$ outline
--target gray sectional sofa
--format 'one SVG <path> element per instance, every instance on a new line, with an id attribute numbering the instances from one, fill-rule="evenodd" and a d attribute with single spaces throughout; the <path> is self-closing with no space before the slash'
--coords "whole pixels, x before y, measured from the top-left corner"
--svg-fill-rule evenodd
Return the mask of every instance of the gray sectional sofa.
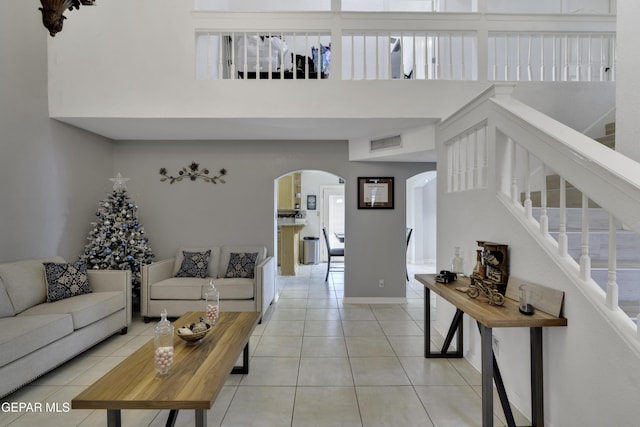
<path id="1" fill-rule="evenodd" d="M 142 266 L 141 301 L 141 313 L 146 323 L 153 317 L 159 317 L 162 310 L 166 309 L 169 317 L 178 317 L 189 311 L 204 311 L 204 294 L 209 287 L 210 280 L 213 279 L 220 296 L 220 311 L 259 312 L 263 315 L 276 296 L 275 278 L 276 270 L 274 257 L 267 256 L 267 249 L 263 246 L 233 246 L 228 245 L 219 247 L 180 248 L 174 257 Z M 185 252 L 202 253 L 210 250 L 210 258 L 207 265 L 204 265 L 204 277 L 176 277 L 182 266 Z M 233 254 L 257 254 L 253 277 L 225 277 Z"/>
<path id="2" fill-rule="evenodd" d="M 5 396 L 117 332 L 126 333 L 131 320 L 131 273 L 127 271 L 88 270 L 86 275 L 91 292 L 47 303 L 47 285 L 43 262 L 65 263 L 62 257 L 55 257 L 0 264 L 0 398 Z"/>

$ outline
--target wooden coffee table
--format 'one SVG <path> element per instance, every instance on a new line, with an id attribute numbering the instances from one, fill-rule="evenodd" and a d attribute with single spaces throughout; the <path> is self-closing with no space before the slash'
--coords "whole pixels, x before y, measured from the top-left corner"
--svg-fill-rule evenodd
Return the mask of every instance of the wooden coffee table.
<path id="1" fill-rule="evenodd" d="M 249 363 L 249 340 L 261 314 L 257 312 L 223 312 L 210 332 L 199 343 L 189 345 L 177 336 L 174 337 L 174 364 L 167 377 L 157 377 L 154 365 L 154 345 L 152 339 L 72 400 L 71 405 L 72 409 L 107 409 L 107 426 L 121 426 L 121 409 L 171 409 L 167 425 L 173 425 L 180 409 L 196 410 L 196 427 L 206 427 L 206 411 L 210 409 L 230 373 L 248 373 Z M 175 328 L 198 320 L 203 312 L 189 312 L 174 322 Z M 243 366 L 233 367 L 236 361 L 243 352 Z"/>

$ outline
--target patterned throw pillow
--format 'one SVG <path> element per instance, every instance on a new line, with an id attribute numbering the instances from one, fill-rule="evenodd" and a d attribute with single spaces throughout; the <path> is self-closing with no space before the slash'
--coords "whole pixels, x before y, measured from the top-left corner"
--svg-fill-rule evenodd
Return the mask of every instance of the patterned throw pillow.
<path id="1" fill-rule="evenodd" d="M 181 266 L 175 277 L 185 277 L 206 278 L 208 274 L 208 267 L 211 255 L 211 249 L 204 252 L 191 252 L 183 251 L 183 258 Z"/>
<path id="2" fill-rule="evenodd" d="M 47 285 L 47 302 L 52 302 L 75 296 L 92 292 L 88 282 L 87 269 L 86 263 L 82 261 L 72 263 L 59 263 L 47 262 L 43 263 L 45 270 L 45 277 Z"/>
<path id="3" fill-rule="evenodd" d="M 226 278 L 254 278 L 254 272 L 256 260 L 257 260 L 258 252 L 253 253 L 231 253 L 229 262 L 225 277 Z"/>

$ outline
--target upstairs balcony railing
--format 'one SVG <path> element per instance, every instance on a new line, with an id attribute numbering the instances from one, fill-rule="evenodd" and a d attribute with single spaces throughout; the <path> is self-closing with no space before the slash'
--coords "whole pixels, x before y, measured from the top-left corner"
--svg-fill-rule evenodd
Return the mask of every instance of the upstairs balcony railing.
<path id="1" fill-rule="evenodd" d="M 394 19 L 380 20 L 376 13 L 341 13 L 336 21 L 322 12 L 264 14 L 274 17 L 272 21 L 283 23 L 280 27 L 234 29 L 196 30 L 195 66 L 197 80 L 255 79 L 260 80 L 429 80 L 488 81 L 550 81 L 610 82 L 615 80 L 615 23 L 611 16 L 588 17 L 564 15 L 547 24 L 540 16 L 515 15 L 512 25 L 504 15 L 451 14 L 435 13 L 391 14 Z M 306 17 L 314 24 L 307 30 L 294 30 Z M 224 13 L 209 12 L 203 16 L 217 16 L 216 27 L 220 27 Z M 398 22 L 406 18 L 407 28 L 398 27 Z M 518 30 L 499 30 L 516 26 Z"/>

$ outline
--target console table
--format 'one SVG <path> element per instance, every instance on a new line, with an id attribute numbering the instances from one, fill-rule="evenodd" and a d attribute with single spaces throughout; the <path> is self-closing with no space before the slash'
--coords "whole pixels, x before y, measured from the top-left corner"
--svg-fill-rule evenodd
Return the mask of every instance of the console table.
<path id="1" fill-rule="evenodd" d="M 472 299 L 455 288 L 469 286 L 470 279 L 462 277 L 449 283 L 436 283 L 434 274 L 416 274 L 415 278 L 425 286 L 425 357 L 463 357 L 462 315 L 466 314 L 476 320 L 480 331 L 481 339 L 482 410 L 482 427 L 493 427 L 493 380 L 495 380 L 498 393 L 509 427 L 516 427 L 506 394 L 499 369 L 492 350 L 492 328 L 507 327 L 525 327 L 530 329 L 531 377 L 531 393 L 532 427 L 544 427 L 543 374 L 542 327 L 567 326 L 567 318 L 553 316 L 539 310 L 529 316 L 521 314 L 518 309 L 518 302 L 506 297 L 503 306 L 489 305 L 484 297 Z M 440 353 L 430 351 L 430 290 L 456 307 L 456 312 Z M 449 352 L 448 347 L 457 331 L 458 338 L 455 352 Z"/>

